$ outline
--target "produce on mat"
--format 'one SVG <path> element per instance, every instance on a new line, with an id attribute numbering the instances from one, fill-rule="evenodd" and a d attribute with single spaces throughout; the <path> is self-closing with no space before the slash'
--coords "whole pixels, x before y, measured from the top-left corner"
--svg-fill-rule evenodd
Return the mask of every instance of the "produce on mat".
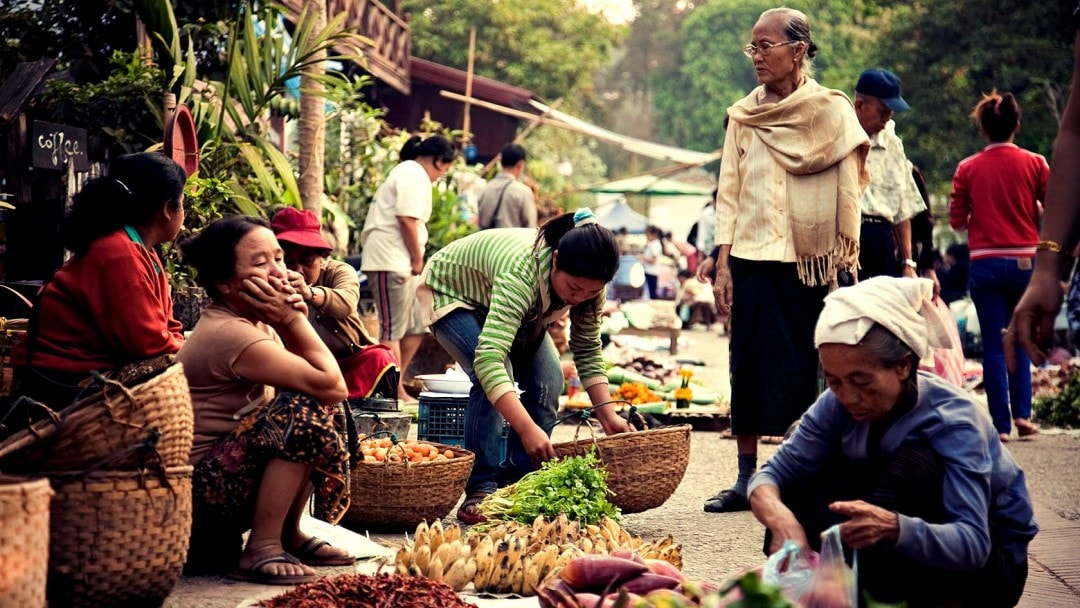
<path id="1" fill-rule="evenodd" d="M 1068 369 L 1068 378 L 1061 383 L 1062 376 L 1057 376 L 1060 388 L 1057 392 L 1053 392 L 1048 389 L 1043 391 L 1047 396 L 1036 398 L 1033 403 L 1033 413 L 1036 420 L 1043 424 L 1064 428 L 1080 428 L 1080 375 L 1075 367 L 1062 366 L 1061 369 Z M 1036 380 L 1033 373 L 1033 388 Z"/>
<path id="2" fill-rule="evenodd" d="M 778 588 L 763 584 L 756 572 L 749 572 L 720 586 L 710 583 L 685 580 L 680 571 L 670 572 L 667 562 L 648 562 L 648 568 L 633 559 L 612 555 L 608 556 L 588 556 L 574 559 L 561 569 L 560 575 L 543 584 L 537 591 L 541 608 L 721 608 L 726 606 L 744 608 L 795 608 L 794 604 L 785 599 Z"/>
<path id="3" fill-rule="evenodd" d="M 591 450 L 585 455 L 555 459 L 545 462 L 540 469 L 526 474 L 516 483 L 502 488 L 485 498 L 477 507 L 489 521 L 479 525 L 481 531 L 502 521 L 515 521 L 527 524 L 533 522 L 539 516 L 555 517 L 563 513 L 571 520 L 587 524 L 596 524 L 604 517 L 619 519 L 619 510 L 607 499 L 610 492 L 606 484 L 606 469 Z"/>
<path id="4" fill-rule="evenodd" d="M 362 435 L 358 446 L 364 462 L 383 462 L 388 460 L 392 462 L 423 462 L 448 460 L 454 458 L 454 454 L 451 450 L 415 440 L 407 440 L 396 444 L 388 437 L 364 439 Z"/>
<path id="5" fill-rule="evenodd" d="M 533 595 L 543 583 L 559 576 L 564 566 L 576 558 L 588 555 L 600 556 L 610 552 L 619 559 L 633 563 L 635 570 L 652 571 L 664 578 L 681 578 L 681 547 L 669 536 L 655 543 L 645 541 L 630 534 L 613 519 L 603 518 L 598 524 L 581 526 L 562 515 L 550 520 L 540 516 L 533 523 L 502 522 L 482 533 L 469 532 L 468 543 L 462 541 L 458 525 L 443 526 L 439 520 L 429 526 L 423 522 L 417 527 L 412 542 L 408 542 L 396 553 L 395 566 L 398 573 L 427 577 L 444 582 L 460 592 L 470 581 L 477 592 Z"/>
<path id="6" fill-rule="evenodd" d="M 653 403 L 664 400 L 661 396 L 649 389 L 645 384 L 638 382 L 624 382 L 620 386 L 612 395 L 613 399 L 629 401 L 632 405 L 638 405 L 648 403 Z"/>
<path id="7" fill-rule="evenodd" d="M 290 591 L 271 599 L 261 601 L 258 605 L 263 608 L 379 608 L 390 606 L 397 608 L 428 608 L 432 606 L 443 608 L 476 608 L 461 600 L 449 585 L 423 578 L 390 574 L 369 575 L 350 573 L 325 578 L 301 585 Z"/>

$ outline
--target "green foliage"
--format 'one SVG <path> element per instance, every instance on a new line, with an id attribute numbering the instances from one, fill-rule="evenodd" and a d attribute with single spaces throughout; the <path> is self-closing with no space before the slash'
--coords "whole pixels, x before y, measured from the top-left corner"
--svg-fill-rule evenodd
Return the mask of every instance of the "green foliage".
<path id="1" fill-rule="evenodd" d="M 154 104 L 158 103 L 166 89 L 164 78 L 160 70 L 144 61 L 138 54 L 115 50 L 109 59 L 113 69 L 103 81 L 81 84 L 59 79 L 49 80 L 41 99 L 44 116 L 53 121 L 87 128 L 92 139 L 103 140 L 101 144 L 121 153 L 129 153 L 143 150 L 160 140 L 160 123 L 155 121 Z"/>
<path id="2" fill-rule="evenodd" d="M 533 132 L 523 143 L 528 152 L 527 172 L 539 185 L 541 202 L 548 203 L 565 210 L 592 205 L 594 196 L 580 190 L 606 180 L 607 167 L 598 155 L 596 142 L 570 131 L 551 127 L 542 127 Z M 566 176 L 559 166 L 564 163 L 573 170 Z"/>
<path id="3" fill-rule="evenodd" d="M 875 62 L 895 71 L 903 80 L 904 94 L 914 109 L 896 117 L 897 127 L 910 158 L 922 168 L 937 191 L 945 190 L 958 162 L 986 145 L 968 116 L 981 95 L 996 87 L 1000 91 L 1011 91 L 1017 96 L 1023 110 L 1022 129 L 1015 143 L 1038 153 L 1049 155 L 1066 96 L 1066 83 L 1070 81 L 1073 37 L 1066 17 L 1076 3 L 1063 0 L 1055 2 L 1029 2 L 1015 0 L 987 3 L 958 0 L 925 0 L 912 4 L 897 4 L 875 46 Z"/>
<path id="4" fill-rule="evenodd" d="M 500 2 L 496 0 L 402 0 L 401 12 L 411 13 L 412 51 L 414 55 L 464 70 L 467 66 L 470 26 L 477 29 L 475 73 L 534 91 L 543 98 L 553 99 L 591 90 L 592 74 L 608 62 L 609 54 L 623 34 L 623 29 L 588 11 L 577 0 L 519 0 L 515 2 Z"/>
<path id="5" fill-rule="evenodd" d="M 604 516 L 618 520 L 619 516 L 617 508 L 608 501 L 609 491 L 606 484 L 606 472 L 593 450 L 582 456 L 566 457 L 550 460 L 542 464 L 540 469 L 527 474 L 516 483 L 500 489 L 480 503 L 479 508 L 489 520 L 514 521 L 530 525 L 539 514 L 553 518 L 564 512 L 569 519 L 578 521 L 582 524 L 596 524 Z"/>
<path id="6" fill-rule="evenodd" d="M 235 211 L 230 200 L 234 191 L 221 178 L 203 178 L 197 174 L 189 177 L 186 184 L 184 194 L 185 219 L 183 229 L 174 243 L 162 244 L 161 258 L 169 275 L 173 292 L 184 293 L 194 286 L 194 270 L 181 263 L 179 248 L 175 245 L 185 238 L 200 231 L 213 221 Z"/>
<path id="7" fill-rule="evenodd" d="M 1033 413 L 1036 420 L 1043 424 L 1063 428 L 1071 429 L 1080 428 L 1080 373 L 1074 373 L 1058 394 L 1050 397 L 1036 399 L 1033 404 Z"/>

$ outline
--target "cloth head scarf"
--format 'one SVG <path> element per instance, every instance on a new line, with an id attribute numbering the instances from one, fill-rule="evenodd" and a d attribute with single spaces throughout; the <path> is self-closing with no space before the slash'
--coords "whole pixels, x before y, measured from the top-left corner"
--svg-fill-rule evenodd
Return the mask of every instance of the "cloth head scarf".
<path id="1" fill-rule="evenodd" d="M 933 303 L 933 282 L 927 279 L 899 278 L 880 276 L 860 282 L 856 285 L 835 290 L 826 297 L 815 330 L 815 346 L 831 343 L 837 344 L 858 345 L 874 325 L 881 325 L 907 345 L 922 359 L 930 354 L 932 348 L 950 348 L 954 346 L 951 333 L 946 325 L 951 319 L 944 319 Z"/>
<path id="2" fill-rule="evenodd" d="M 807 285 L 835 284 L 836 270 L 858 268 L 860 223 L 860 200 L 870 178 L 864 164 L 869 150 L 869 140 L 859 122 L 850 99 L 842 92 L 821 86 L 811 78 L 804 78 L 799 87 L 787 98 L 775 103 L 759 103 L 758 98 L 765 90 L 760 87 L 728 109 L 729 118 L 750 127 L 770 151 L 776 163 L 788 172 L 787 200 L 800 280 Z"/>

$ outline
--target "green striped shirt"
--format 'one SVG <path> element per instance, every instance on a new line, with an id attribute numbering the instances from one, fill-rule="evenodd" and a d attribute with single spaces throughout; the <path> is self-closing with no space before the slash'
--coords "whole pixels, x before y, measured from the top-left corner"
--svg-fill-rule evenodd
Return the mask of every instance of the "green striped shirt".
<path id="1" fill-rule="evenodd" d="M 422 277 L 421 300 L 427 309 L 425 316 L 429 325 L 457 308 L 467 308 L 486 312 L 486 319 L 480 335 L 473 364 L 474 371 L 489 400 L 493 402 L 514 388 L 506 363 L 513 340 L 523 326 L 540 318 L 540 324 L 545 327 L 557 319 L 569 308 L 571 324 L 569 347 L 574 357 L 584 387 L 607 381 L 605 367 L 600 353 L 599 316 L 604 300 L 603 292 L 595 300 L 570 307 L 553 302 L 550 284 L 553 250 L 545 244 L 536 249 L 537 229 L 487 229 L 456 241 L 440 250 L 430 258 Z M 430 290 L 430 302 L 422 293 Z"/>

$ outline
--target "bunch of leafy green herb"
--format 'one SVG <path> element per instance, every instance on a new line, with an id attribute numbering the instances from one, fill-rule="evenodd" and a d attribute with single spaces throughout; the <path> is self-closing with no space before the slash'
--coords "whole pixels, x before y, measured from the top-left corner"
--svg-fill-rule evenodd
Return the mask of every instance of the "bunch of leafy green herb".
<path id="1" fill-rule="evenodd" d="M 1058 394 L 1053 396 L 1034 400 L 1033 412 L 1037 421 L 1043 424 L 1063 428 L 1080 428 L 1080 373 L 1075 373 L 1064 386 Z"/>
<path id="2" fill-rule="evenodd" d="M 527 474 L 514 484 L 500 489 L 480 502 L 479 509 L 490 521 L 516 521 L 527 524 L 532 523 L 539 514 L 552 518 L 564 512 L 569 520 L 578 520 L 582 525 L 595 524 L 604 516 L 615 519 L 619 518 L 619 511 L 608 499 L 610 492 L 606 483 L 606 469 L 591 450 L 585 455 L 555 459 L 545 462 L 540 469 Z"/>

